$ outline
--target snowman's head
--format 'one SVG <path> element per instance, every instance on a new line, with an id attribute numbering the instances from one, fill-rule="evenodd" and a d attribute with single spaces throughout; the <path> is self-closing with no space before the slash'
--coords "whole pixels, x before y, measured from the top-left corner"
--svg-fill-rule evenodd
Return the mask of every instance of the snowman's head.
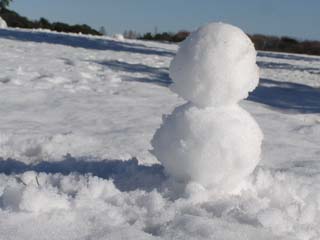
<path id="1" fill-rule="evenodd" d="M 211 23 L 200 28 L 191 34 L 181 45 L 175 57 L 171 63 L 170 70 L 170 75 L 174 82 L 171 87 L 171 89 L 185 99 L 192 102 L 199 107 L 216 106 L 228 105 L 237 103 L 238 101 L 247 97 L 249 92 L 257 86 L 259 78 L 259 72 L 256 63 L 256 52 L 253 44 L 247 35 L 240 29 L 232 25 L 221 23 Z"/>

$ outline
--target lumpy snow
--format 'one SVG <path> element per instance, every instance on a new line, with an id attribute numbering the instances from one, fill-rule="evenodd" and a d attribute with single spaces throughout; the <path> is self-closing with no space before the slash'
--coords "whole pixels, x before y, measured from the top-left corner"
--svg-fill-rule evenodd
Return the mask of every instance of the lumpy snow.
<path id="1" fill-rule="evenodd" d="M 232 192 L 239 188 L 244 179 L 252 173 L 260 160 L 261 146 L 263 135 L 258 125 L 252 117 L 238 105 L 238 101 L 248 95 L 258 83 L 258 69 L 256 63 L 256 52 L 250 40 L 239 28 L 223 23 L 211 23 L 194 32 L 183 42 L 171 64 L 170 75 L 173 79 L 173 90 L 190 102 L 182 107 L 178 107 L 171 115 L 164 119 L 164 123 L 156 133 L 152 141 L 153 152 L 157 158 L 164 166 L 169 175 L 179 181 L 186 182 L 193 181 L 215 192 Z"/>
<path id="2" fill-rule="evenodd" d="M 319 162 L 320 122 L 320 58 L 315 56 L 266 52 L 258 52 L 257 60 L 261 78 L 258 87 L 250 93 L 248 99 L 238 103 L 241 107 L 229 106 L 228 112 L 242 112 L 238 115 L 230 113 L 232 127 L 238 124 L 249 127 L 248 113 L 252 114 L 262 128 L 264 135 L 261 159 L 253 173 L 243 180 L 242 190 L 234 194 L 208 194 L 203 180 L 190 181 L 182 186 L 166 176 L 164 168 L 149 152 L 152 148 L 150 142 L 156 130 L 160 127 L 162 114 L 168 114 L 178 106 L 185 105 L 176 110 L 179 114 L 166 117 L 173 123 L 184 114 L 184 121 L 193 122 L 200 120 L 214 123 L 213 128 L 220 126 L 219 114 L 209 115 L 207 120 L 192 112 L 208 112 L 202 104 L 190 104 L 169 90 L 169 65 L 177 50 L 178 45 L 125 39 L 121 41 L 112 38 L 56 33 L 48 31 L 13 29 L 0 29 L 0 231 L 0 240 L 15 240 L 30 239 L 34 240 L 141 239 L 183 239 L 320 240 L 320 166 Z M 207 137 L 210 142 L 214 138 L 197 124 L 175 133 Z M 180 168 L 170 169 L 185 178 L 185 167 L 182 163 Z M 222 109 L 221 120 L 228 113 Z M 236 134 L 242 134 L 237 127 Z M 217 112 L 221 105 L 214 107 Z"/>
<path id="3" fill-rule="evenodd" d="M 5 20 L 0 17 L 0 28 L 7 28 L 7 24 Z"/>

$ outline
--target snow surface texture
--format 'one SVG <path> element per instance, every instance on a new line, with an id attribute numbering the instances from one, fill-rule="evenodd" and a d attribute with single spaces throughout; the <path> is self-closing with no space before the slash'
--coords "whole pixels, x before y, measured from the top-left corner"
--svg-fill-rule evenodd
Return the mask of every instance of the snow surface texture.
<path id="1" fill-rule="evenodd" d="M 254 116 L 263 130 L 265 138 L 262 147 L 262 159 L 253 174 L 245 180 L 246 190 L 239 195 L 229 196 L 218 195 L 206 199 L 206 192 L 194 182 L 188 185 L 186 195 L 182 197 L 169 190 L 170 183 L 164 176 L 161 165 L 149 165 L 158 161 L 148 152 L 151 148 L 150 140 L 161 123 L 161 115 L 170 112 L 184 101 L 168 90 L 169 79 L 168 72 L 169 64 L 177 49 L 177 45 L 127 40 L 119 42 L 111 38 L 60 34 L 42 31 L 2 29 L 0 33 L 0 158 L 0 215 L 0 240 L 39 239 L 43 240 L 134 239 L 247 239 L 320 240 L 320 166 L 319 162 L 320 122 L 320 57 L 266 52 L 259 52 L 257 58 L 262 78 L 258 87 L 249 97 L 249 101 L 243 101 L 239 104 Z M 69 152 L 73 157 L 64 158 Z M 135 155 L 139 162 L 131 160 Z"/>
<path id="2" fill-rule="evenodd" d="M 239 100 L 247 96 L 256 86 L 258 82 L 258 68 L 256 64 L 256 52 L 249 38 L 239 28 L 223 23 L 210 23 L 192 33 L 182 44 L 171 64 L 170 75 L 173 79 L 173 90 L 191 102 L 181 107 L 177 107 L 171 115 L 164 119 L 163 124 L 152 139 L 153 152 L 157 158 L 164 166 L 167 173 L 178 181 L 187 183 L 191 181 L 200 184 L 211 191 L 228 193 L 238 191 L 242 184 L 243 180 L 251 174 L 260 160 L 261 146 L 263 135 L 258 125 L 252 117 L 237 104 Z"/>
<path id="3" fill-rule="evenodd" d="M 170 75 L 174 82 L 171 87 L 171 89 L 186 100 L 191 102 L 201 107 L 233 104 L 247 97 L 249 92 L 257 87 L 259 79 L 259 72 L 256 63 L 256 52 L 252 42 L 242 30 L 232 25 L 221 23 L 211 23 L 202 27 L 195 31 L 181 44 L 176 56 L 173 60 L 170 67 Z"/>
<path id="4" fill-rule="evenodd" d="M 7 28 L 7 22 L 6 24 L 5 20 L 3 20 L 0 16 L 0 28 Z"/>
<path id="5" fill-rule="evenodd" d="M 191 104 L 186 104 L 176 108 L 172 114 L 164 118 L 164 123 L 156 133 L 152 141 L 154 148 L 153 152 L 164 166 L 166 171 L 178 181 L 187 183 L 191 181 L 199 183 L 206 188 L 218 192 L 227 192 L 234 191 L 244 179 L 252 173 L 260 158 L 262 135 L 260 128 L 250 114 L 237 105 L 225 107 L 209 107 L 202 109 L 197 108 Z"/>
<path id="6" fill-rule="evenodd" d="M 147 192 L 139 189 L 128 192 L 120 192 L 112 181 L 90 176 L 51 174 L 27 172 L 21 175 L 0 176 L 1 209 L 0 214 L 0 239 L 31 239 L 35 240 L 54 239 L 157 239 L 248 239 L 252 240 L 261 239 L 273 240 L 278 239 L 318 239 L 320 219 L 319 214 L 319 192 L 313 192 L 319 188 L 320 177 L 297 176 L 287 172 L 279 173 L 273 173 L 267 170 L 259 170 L 254 177 L 246 182 L 252 186 L 241 195 L 230 197 L 222 197 L 203 202 L 198 202 L 191 198 L 182 198 L 175 200 L 171 200 L 162 192 L 155 191 Z"/>

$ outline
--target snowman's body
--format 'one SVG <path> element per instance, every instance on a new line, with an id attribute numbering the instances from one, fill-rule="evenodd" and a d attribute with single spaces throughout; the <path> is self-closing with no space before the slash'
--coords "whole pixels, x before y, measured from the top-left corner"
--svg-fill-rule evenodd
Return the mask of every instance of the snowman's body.
<path id="1" fill-rule="evenodd" d="M 254 169 L 259 162 L 263 135 L 258 125 L 251 115 L 239 106 L 238 102 L 248 96 L 248 92 L 253 90 L 257 86 L 259 78 L 258 69 L 256 62 L 256 52 L 250 39 L 239 29 L 231 25 L 220 23 L 211 23 L 199 29 L 190 35 L 182 44 L 170 67 L 170 75 L 174 82 L 171 89 L 189 102 L 175 109 L 172 114 L 164 118 L 164 122 L 153 138 L 152 143 L 154 148 L 153 153 L 164 166 L 168 174 L 178 181 L 187 183 L 196 182 L 208 189 L 221 192 L 232 192 Z"/>

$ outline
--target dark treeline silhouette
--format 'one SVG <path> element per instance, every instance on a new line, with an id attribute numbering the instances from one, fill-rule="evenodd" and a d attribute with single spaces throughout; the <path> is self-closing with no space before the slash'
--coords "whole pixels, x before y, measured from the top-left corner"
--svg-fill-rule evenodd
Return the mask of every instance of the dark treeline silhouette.
<path id="1" fill-rule="evenodd" d="M 303 54 L 316 55 L 320 55 L 320 41 L 308 41 L 310 40 L 300 41 L 299 40 L 289 37 L 283 37 L 267 36 L 259 34 L 255 34 L 257 35 L 251 35 L 250 37 L 254 43 L 256 48 L 256 49 L 260 50 L 269 51 L 283 52 Z"/>
<path id="2" fill-rule="evenodd" d="M 84 24 L 82 25 L 76 24 L 78 25 L 71 25 L 64 23 L 60 22 L 56 22 L 50 23 L 47 19 L 43 18 L 39 20 L 32 21 L 25 17 L 21 16 L 17 13 L 11 10 L 5 8 L 1 8 L 3 9 L 0 9 L 0 15 L 6 22 L 9 27 L 13 27 L 33 29 L 39 29 L 39 28 L 52 30 L 57 32 L 78 33 L 96 35 L 102 35 L 102 34 L 89 26 Z"/>
<path id="3" fill-rule="evenodd" d="M 269 36 L 258 34 L 254 35 L 249 35 L 255 46 L 256 50 L 270 51 L 283 52 L 304 54 L 315 55 L 320 55 L 320 41 L 300 41 L 290 37 L 283 37 Z M 150 32 L 143 35 L 140 39 L 145 40 L 157 41 L 176 42 L 180 42 L 184 40 L 191 32 L 185 31 L 180 31 L 177 33 L 170 33 L 166 32 L 162 33 L 152 34 Z"/>
<path id="4" fill-rule="evenodd" d="M 142 37 L 138 38 L 144 40 L 159 41 L 176 42 L 180 42 L 184 40 L 190 33 L 191 32 L 185 31 L 184 30 L 176 33 L 165 32 L 161 33 L 153 34 L 149 32 L 145 34 Z"/>

